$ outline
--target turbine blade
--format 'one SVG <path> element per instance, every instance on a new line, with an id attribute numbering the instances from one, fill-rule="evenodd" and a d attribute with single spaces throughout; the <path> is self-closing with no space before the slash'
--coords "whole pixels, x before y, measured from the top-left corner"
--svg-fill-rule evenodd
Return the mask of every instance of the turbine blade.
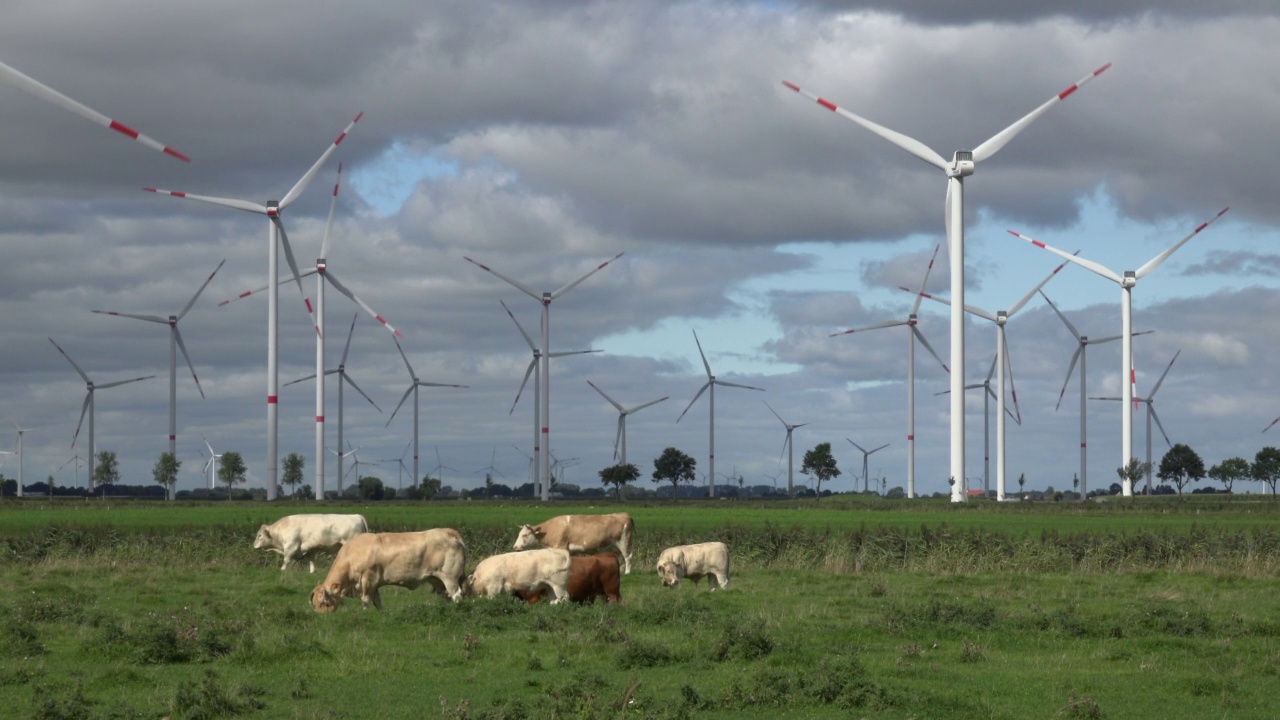
<path id="1" fill-rule="evenodd" d="M 263 286 L 247 291 L 241 292 L 235 297 L 218 302 L 219 307 L 225 306 L 233 302 L 267 290 L 270 286 Z M 312 268 L 301 273 L 299 277 L 305 278 L 317 273 L 317 269 Z M 279 278 L 279 282 L 288 282 L 291 278 L 289 275 Z"/>
<path id="2" fill-rule="evenodd" d="M 938 353 L 936 352 L 916 326 L 911 326 L 911 330 L 916 337 L 939 363 L 945 371 L 949 374 L 950 370 L 946 363 L 942 359 Z"/>
<path id="3" fill-rule="evenodd" d="M 889 327 L 909 324 L 908 320 L 896 320 L 892 321 L 887 321 L 864 327 L 852 329 L 830 334 L 829 337 L 833 337 Z"/>
<path id="4" fill-rule="evenodd" d="M 787 427 L 787 424 L 769 404 L 765 400 L 764 403 L 766 406 L 784 426 Z"/>
<path id="5" fill-rule="evenodd" d="M 588 278 L 601 270 L 622 256 L 625 252 L 620 252 L 612 258 L 600 264 L 592 270 L 576 280 L 551 293 L 550 298 L 553 300 L 563 295 L 580 284 Z"/>
<path id="6" fill-rule="evenodd" d="M 552 358 L 556 358 L 582 354 L 590 354 L 603 352 L 603 350 L 597 349 L 592 349 L 588 350 L 568 351 L 559 351 L 550 353 L 547 357 Z"/>
<path id="7" fill-rule="evenodd" d="M 1005 357 L 1006 371 L 1008 375 L 1010 392 L 1016 416 L 1016 421 L 1018 425 L 1022 424 L 1020 412 L 1020 408 L 1018 403 L 1013 371 L 1012 372 L 1011 354 L 1008 350 L 1008 345 L 1006 341 L 1005 346 Z"/>
<path id="8" fill-rule="evenodd" d="M 1262 432 L 1263 433 L 1267 432 L 1271 427 L 1280 422 L 1280 417 L 1278 417 L 1269 424 Z"/>
<path id="9" fill-rule="evenodd" d="M 695 338 L 695 342 L 699 351 L 707 375 L 709 379 L 713 377 L 710 367 L 697 335 L 694 329 L 693 334 Z"/>
<path id="10" fill-rule="evenodd" d="M 345 381 L 372 405 L 381 414 L 383 412 L 376 402 L 358 386 L 354 380 L 346 372 L 341 375 L 340 381 Z"/>
<path id="11" fill-rule="evenodd" d="M 970 305 L 966 303 L 964 307 L 965 311 L 969 313 L 993 322 L 997 321 L 996 315 L 976 306 Z M 926 298 L 950 307 L 951 303 L 949 299 L 937 296 L 927 292 L 918 292 L 918 298 Z M 898 286 L 898 289 L 911 293 L 912 289 L 902 286 Z"/>
<path id="12" fill-rule="evenodd" d="M 889 442 L 885 444 L 872 450 L 866 453 L 869 455 L 874 453 L 889 446 Z"/>
<path id="13" fill-rule="evenodd" d="M 226 261 L 227 260 L 223 259 L 196 292 L 180 313 L 176 316 L 178 320 L 181 320 L 193 306 L 202 292 L 206 289 Z"/>
<path id="14" fill-rule="evenodd" d="M 1123 284 L 1123 278 L 1115 272 L 1096 262 L 1070 254 L 1015 231 L 1007 230 L 1009 234 L 1025 240 L 1033 245 L 1049 251 L 1119 284 Z"/>
<path id="15" fill-rule="evenodd" d="M 1007 316 L 1011 318 L 1015 314 L 1048 282 L 1060 271 L 1068 264 L 1064 262 L 1059 265 L 1029 292 L 1012 305 L 1006 312 Z M 1080 251 L 1078 249 L 1072 256 L 1078 256 Z"/>
<path id="16" fill-rule="evenodd" d="M 596 385 L 589 380 L 585 381 L 599 394 L 605 399 L 621 413 L 625 413 L 626 411 L 622 406 L 610 397 Z"/>
<path id="17" fill-rule="evenodd" d="M 677 419 L 678 424 L 692 406 L 711 385 L 712 383 L 709 381 L 704 384 L 696 394 L 689 404 Z"/>
<path id="18" fill-rule="evenodd" d="M 401 333 L 388 323 L 387 320 L 374 310 L 366 303 L 347 288 L 333 273 L 331 269 L 326 269 L 324 276 L 332 286 L 359 306 L 368 314 L 394 334 L 399 337 L 404 337 Z"/>
<path id="19" fill-rule="evenodd" d="M 1072 376 L 1072 373 L 1085 347 L 1085 344 L 1078 344 L 1075 352 L 1072 356 L 1060 393 L 1058 401 L 1054 411 L 1060 409 L 1061 403 L 1064 397 L 1066 389 Z"/>
<path id="20" fill-rule="evenodd" d="M 194 381 L 203 400 L 205 395 L 199 381 L 192 362 L 186 348 L 179 329 L 176 324 L 171 327 L 177 346 L 180 351 L 190 370 Z"/>
<path id="21" fill-rule="evenodd" d="M 408 370 L 412 380 L 416 382 L 417 377 L 404 352 L 399 342 L 399 340 L 393 337 L 393 339 L 402 358 Z"/>
<path id="22" fill-rule="evenodd" d="M 317 160 L 279 202 L 279 208 L 282 210 L 294 201 L 298 197 L 311 181 L 322 165 L 337 148 L 354 126 L 363 116 L 363 111 L 353 119 Z"/>
<path id="23" fill-rule="evenodd" d="M 284 383 L 282 387 L 288 387 L 288 386 L 304 382 L 315 378 L 317 374 L 313 373 L 312 374 L 302 377 L 286 383 Z"/>
<path id="24" fill-rule="evenodd" d="M 168 319 L 153 315 L 147 315 L 124 313 L 112 311 L 91 310 L 92 313 L 99 314 L 136 319 L 161 324 L 168 324 Z"/>
<path id="25" fill-rule="evenodd" d="M 143 187 L 144 191 L 208 203 L 259 214 L 268 214 L 268 208 L 261 204 L 243 200 L 203 195 L 150 187 Z"/>
<path id="26" fill-rule="evenodd" d="M 1180 354 L 1180 350 L 1178 350 L 1153 387 L 1148 396 L 1148 400 L 1154 398 L 1174 363 Z"/>
<path id="27" fill-rule="evenodd" d="M 49 338 L 49 340 L 54 346 L 72 366 L 84 380 L 88 384 L 92 382 L 87 375 L 56 342 Z"/>
<path id="28" fill-rule="evenodd" d="M 515 317 L 511 310 L 505 304 L 501 299 L 500 303 L 511 319 L 512 319 L 519 331 L 526 341 L 530 348 L 535 354 L 539 352 L 539 349 L 534 341 L 524 329 Z"/>
<path id="29" fill-rule="evenodd" d="M 355 324 L 358 319 L 358 313 L 353 313 L 353 319 L 350 326 L 348 335 L 341 358 L 340 363 L 341 366 L 345 366 L 348 356 L 349 350 L 353 336 Z"/>
<path id="30" fill-rule="evenodd" d="M 998 355 L 993 355 L 993 360 L 986 376 L 986 383 L 990 383 L 994 373 L 998 359 Z"/>
<path id="31" fill-rule="evenodd" d="M 68 110 L 94 123 L 118 132 L 139 142 L 148 147 L 185 162 L 190 162 L 190 157 L 154 139 L 110 118 L 32 78 L 6 64 L 0 62 L 0 80 L 39 98 Z"/>
<path id="32" fill-rule="evenodd" d="M 864 453 L 867 453 L 867 451 L 859 445 L 847 437 L 846 440 L 856 447 L 857 448 Z"/>
<path id="33" fill-rule="evenodd" d="M 416 386 L 416 384 L 411 384 L 402 396 L 399 402 L 384 427 L 389 426 L 390 423 L 394 418 L 400 408 Z"/>
<path id="34" fill-rule="evenodd" d="M 624 429 L 625 415 L 620 413 L 617 423 L 617 429 L 614 446 L 614 459 L 617 460 L 619 455 L 618 450 L 619 452 L 620 443 Z"/>
<path id="35" fill-rule="evenodd" d="M 980 162 L 992 156 L 1001 149 L 1011 140 L 1051 107 L 1063 100 L 1095 77 L 1111 67 L 1111 63 L 1107 63 L 1079 80 L 997 134 L 981 144 L 973 150 L 973 158 L 974 162 Z"/>
<path id="36" fill-rule="evenodd" d="M 928 279 L 932 271 L 936 258 L 941 246 L 940 244 L 936 244 L 935 249 L 928 265 L 922 281 L 919 293 L 921 294 L 924 293 L 927 287 Z M 917 314 L 921 303 L 921 296 L 918 294 L 916 299 L 912 307 L 911 314 Z"/>
<path id="37" fill-rule="evenodd" d="M 1049 305 L 1066 326 L 1076 339 L 1079 341 L 1083 338 L 1075 327 L 1065 316 L 1053 302 L 1041 290 L 1040 293 L 1042 297 Z"/>
<path id="38" fill-rule="evenodd" d="M 86 394 L 85 398 L 82 404 L 82 410 L 73 438 L 71 445 L 72 448 L 74 448 L 86 413 L 89 407 L 92 398 L 93 390 L 89 390 Z"/>
<path id="39" fill-rule="evenodd" d="M 634 414 L 640 410 L 664 401 L 670 398 L 668 395 L 658 399 L 632 408 L 626 411 L 629 414 Z"/>
<path id="40" fill-rule="evenodd" d="M 720 380 L 718 379 L 714 381 L 717 385 L 741 388 L 758 391 L 766 391 L 761 388 Z"/>
<path id="41" fill-rule="evenodd" d="M 342 164 L 339 162 L 337 174 L 333 190 L 331 204 L 322 239 L 321 249 L 319 257 L 327 259 L 329 251 L 331 234 L 331 230 L 336 208 L 336 204 L 338 197 L 342 171 Z"/>
<path id="42" fill-rule="evenodd" d="M 1147 407 L 1148 411 L 1155 422 L 1166 442 L 1169 447 L 1173 446 L 1160 420 L 1153 403 L 1148 402 Z"/>
<path id="43" fill-rule="evenodd" d="M 784 86 L 816 102 L 821 106 L 850 120 L 922 160 L 944 171 L 948 169 L 948 165 L 944 158 L 935 151 L 917 140 L 868 120 L 825 99 L 802 89 L 793 83 L 784 81 Z"/>
<path id="44" fill-rule="evenodd" d="M 152 379 L 156 377 L 155 375 L 149 375 L 135 378 L 97 385 L 95 385 L 95 390 L 106 389 L 122 385 L 136 382 L 148 379 Z"/>
<path id="45" fill-rule="evenodd" d="M 1225 208 L 1220 211 L 1212 218 L 1198 226 L 1189 234 L 1139 268 L 1135 273 L 1135 277 L 1140 279 L 1154 270 L 1158 267 L 1174 252 L 1196 235 L 1225 214 L 1230 208 Z"/>
<path id="46" fill-rule="evenodd" d="M 317 322 L 313 307 L 302 283 L 300 274 L 283 223 L 278 214 L 270 216 L 277 228 L 286 260 L 303 300 L 312 324 L 316 331 L 317 335 L 322 335 L 322 331 Z"/>
<path id="47" fill-rule="evenodd" d="M 517 404 L 530 377 L 537 365 L 538 360 L 535 356 L 527 367 L 526 372 L 511 408 L 508 415 L 512 415 Z"/>
<path id="48" fill-rule="evenodd" d="M 542 296 L 530 287 L 520 282 L 506 276 L 479 262 L 464 256 L 465 260 L 490 273 L 496 276 L 540 302 L 543 300 Z"/>

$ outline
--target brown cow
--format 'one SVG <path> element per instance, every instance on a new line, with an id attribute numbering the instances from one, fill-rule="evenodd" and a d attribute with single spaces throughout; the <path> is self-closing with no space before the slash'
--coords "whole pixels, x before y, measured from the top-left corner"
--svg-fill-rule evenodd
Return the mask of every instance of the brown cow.
<path id="1" fill-rule="evenodd" d="M 593 603 L 597 597 L 604 597 L 607 602 L 621 603 L 620 590 L 620 576 L 618 558 L 614 553 L 607 552 L 589 556 L 572 556 L 570 562 L 570 575 L 566 586 L 570 601 L 582 604 Z M 530 603 L 536 603 L 544 596 L 545 590 L 540 589 L 533 591 L 517 591 L 513 594 Z"/>
<path id="2" fill-rule="evenodd" d="M 317 612 L 334 612 L 345 597 L 360 597 L 366 610 L 371 602 L 378 610 L 382 609 L 378 588 L 385 585 L 395 585 L 412 589 L 429 582 L 434 590 L 457 602 L 462 596 L 461 582 L 465 573 L 466 551 L 461 535 L 451 527 L 417 532 L 391 533 L 364 533 L 349 540 L 338 553 L 325 580 L 315 587 L 311 595 L 311 603 Z"/>
<path id="3" fill-rule="evenodd" d="M 622 556 L 623 572 L 628 575 L 631 571 L 632 543 L 634 525 L 631 517 L 627 512 L 601 515 L 564 515 L 555 517 L 536 525 L 523 525 L 514 546 L 515 551 L 547 547 L 558 548 L 576 552 L 591 552 L 610 547 L 616 548 Z"/>

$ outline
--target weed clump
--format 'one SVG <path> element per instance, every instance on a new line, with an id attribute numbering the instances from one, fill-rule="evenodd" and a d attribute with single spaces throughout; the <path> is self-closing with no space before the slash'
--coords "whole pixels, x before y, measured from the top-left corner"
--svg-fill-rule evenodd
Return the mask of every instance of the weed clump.
<path id="1" fill-rule="evenodd" d="M 173 720 L 204 720 L 211 718 L 234 716 L 265 709 L 267 705 L 260 699 L 265 693 L 264 689 L 241 683 L 228 690 L 213 670 L 206 670 L 204 679 L 198 684 L 180 683 L 168 706 Z"/>

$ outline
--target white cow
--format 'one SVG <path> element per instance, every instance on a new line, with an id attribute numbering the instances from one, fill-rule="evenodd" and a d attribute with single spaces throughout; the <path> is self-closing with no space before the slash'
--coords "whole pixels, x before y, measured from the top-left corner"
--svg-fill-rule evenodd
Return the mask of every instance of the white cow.
<path id="1" fill-rule="evenodd" d="M 726 545 L 721 542 L 708 542 L 706 543 L 669 547 L 661 552 L 657 563 L 657 570 L 663 585 L 669 587 L 676 587 L 685 576 L 696 583 L 706 575 L 711 591 L 717 588 L 726 589 L 730 584 L 729 567 L 729 553 Z"/>
<path id="2" fill-rule="evenodd" d="M 631 574 L 633 519 L 626 512 L 600 515 L 564 515 L 555 517 L 536 525 L 522 525 L 513 549 L 524 550 L 547 547 L 590 553 L 612 547 L 617 549 L 621 556 L 624 574 Z"/>
<path id="3" fill-rule="evenodd" d="M 544 548 L 496 555 L 481 561 L 466 581 L 466 594 L 491 598 L 516 592 L 534 592 L 549 589 L 553 596 L 553 604 L 569 597 L 567 587 L 570 570 L 570 555 L 567 550 L 552 548 Z"/>
<path id="4" fill-rule="evenodd" d="M 360 514 L 298 514 L 284 517 L 272 524 L 260 526 L 254 542 L 255 549 L 264 549 L 281 554 L 284 558 L 281 570 L 286 570 L 295 559 L 308 559 L 311 573 L 315 571 L 315 555 L 320 552 L 335 554 L 350 538 L 369 531 L 366 519 Z"/>
<path id="5" fill-rule="evenodd" d="M 316 586 L 311 595 L 311 604 L 317 612 L 326 613 L 335 611 L 345 597 L 359 596 L 366 610 L 371 602 L 380 611 L 382 607 L 378 588 L 389 584 L 412 589 L 428 582 L 434 591 L 457 601 L 462 595 L 461 581 L 465 572 L 466 550 L 460 534 L 451 527 L 416 532 L 360 534 L 341 548 L 325 580 Z"/>

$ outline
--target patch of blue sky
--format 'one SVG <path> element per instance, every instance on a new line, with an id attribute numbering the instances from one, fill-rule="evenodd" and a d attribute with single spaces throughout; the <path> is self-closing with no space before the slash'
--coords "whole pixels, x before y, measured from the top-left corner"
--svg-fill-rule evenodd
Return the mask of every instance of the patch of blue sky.
<path id="1" fill-rule="evenodd" d="M 424 153 L 397 141 L 385 150 L 376 160 L 353 171 L 350 182 L 360 195 L 385 217 L 393 216 L 399 212 L 418 184 L 424 180 L 457 175 L 460 167 L 454 162 L 444 159 L 435 153 Z"/>

